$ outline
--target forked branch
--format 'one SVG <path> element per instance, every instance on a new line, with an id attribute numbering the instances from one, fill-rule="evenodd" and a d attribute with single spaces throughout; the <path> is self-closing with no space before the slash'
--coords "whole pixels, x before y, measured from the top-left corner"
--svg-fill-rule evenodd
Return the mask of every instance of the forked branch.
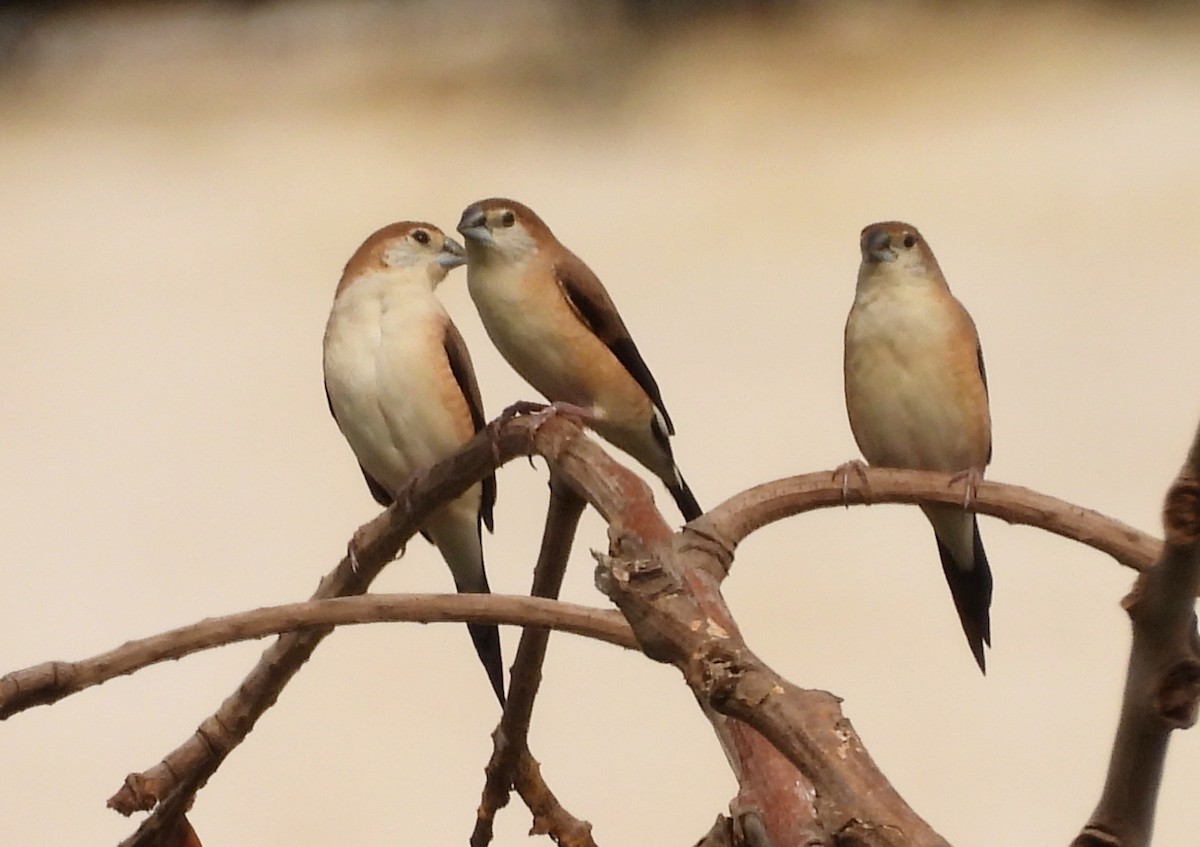
<path id="1" fill-rule="evenodd" d="M 1133 635 L 1121 712 L 1106 781 L 1098 806 L 1074 843 L 1072 847 L 1146 847 L 1150 844 L 1155 808 L 1171 731 L 1194 725 L 1200 693 L 1200 648 L 1196 630 L 1195 598 L 1200 585 L 1200 434 L 1198 430 L 1185 463 L 1167 493 L 1163 514 L 1166 543 L 1157 563 L 1141 575 L 1123 604 L 1131 619 Z"/>

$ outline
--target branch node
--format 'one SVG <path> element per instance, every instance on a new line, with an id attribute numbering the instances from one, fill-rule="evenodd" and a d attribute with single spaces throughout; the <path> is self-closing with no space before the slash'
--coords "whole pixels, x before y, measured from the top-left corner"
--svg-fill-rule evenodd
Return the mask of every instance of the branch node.
<path id="1" fill-rule="evenodd" d="M 851 818 L 834 834 L 833 843 L 839 847 L 871 847 L 894 842 L 889 836 L 901 832 L 897 827 L 877 823 L 856 818 Z"/>
<path id="2" fill-rule="evenodd" d="M 721 532 L 717 524 L 706 514 L 684 526 L 676 536 L 676 556 L 687 557 L 686 565 L 707 571 L 719 582 L 728 576 L 733 563 L 736 541 Z"/>
<path id="3" fill-rule="evenodd" d="M 1071 843 L 1071 847 L 1122 847 L 1122 842 L 1117 836 L 1100 826 L 1089 823 Z"/>
<path id="4" fill-rule="evenodd" d="M 1195 724 L 1197 711 L 1197 700 L 1200 696 L 1200 664 L 1193 660 L 1184 660 L 1175 665 L 1166 673 L 1154 699 L 1156 711 L 1170 727 L 1178 729 L 1187 729 Z"/>
<path id="5" fill-rule="evenodd" d="M 162 795 L 164 787 L 164 780 L 146 776 L 141 773 L 130 773 L 125 778 L 122 789 L 106 801 L 106 806 L 124 816 L 128 817 L 137 812 L 150 810 L 155 806 Z"/>
<path id="6" fill-rule="evenodd" d="M 1182 547 L 1193 546 L 1200 542 L 1200 482 L 1190 468 L 1184 468 L 1180 473 L 1168 492 L 1164 506 L 1163 517 L 1165 540 L 1170 545 Z"/>
<path id="7" fill-rule="evenodd" d="M 771 839 L 761 816 L 756 811 L 748 810 L 738 815 L 734 822 L 736 843 L 745 847 L 775 847 Z"/>

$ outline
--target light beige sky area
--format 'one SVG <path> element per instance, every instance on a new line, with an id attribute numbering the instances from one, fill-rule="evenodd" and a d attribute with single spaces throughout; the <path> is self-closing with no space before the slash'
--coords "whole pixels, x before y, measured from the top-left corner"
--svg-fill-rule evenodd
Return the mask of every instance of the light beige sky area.
<path id="1" fill-rule="evenodd" d="M 379 513 L 324 403 L 320 339 L 341 265 L 369 232 L 393 219 L 427 219 L 451 230 L 469 202 L 499 194 L 527 202 L 604 280 L 656 377 L 677 427 L 676 458 L 706 507 L 760 481 L 834 467 L 857 455 L 841 397 L 842 327 L 856 281 L 858 231 L 872 221 L 901 218 L 920 227 L 981 333 L 990 378 L 995 450 L 988 477 L 1065 498 L 1160 535 L 1159 506 L 1200 418 L 1198 227 L 1200 206 L 1200 54 L 1193 20 L 1125 18 L 1073 7 L 949 15 L 943 5 L 864 6 L 762 26 L 715 26 L 625 43 L 611 21 L 584 33 L 552 4 L 526 3 L 514 32 L 494 6 L 434 14 L 434 3 L 400 16 L 375 5 L 268 7 L 211 19 L 188 9 L 141 18 L 65 18 L 43 34 L 44 63 L 0 79 L 0 378 L 0 521 L 6 566 L 0 605 L 0 671 L 79 657 L 208 616 L 304 599 L 341 556 L 354 529 Z M 881 506 L 809 514 L 765 529 L 741 546 L 726 595 L 754 651 L 796 684 L 834 691 L 872 754 L 909 802 L 953 844 L 1067 844 L 1097 801 L 1117 714 L 1130 634 L 1119 605 L 1133 574 L 1102 555 L 1043 532 L 980 518 L 996 581 L 989 674 L 981 678 L 959 630 L 928 525 L 913 507 Z M 472 826 L 497 710 L 462 626 L 370 625 L 332 635 L 199 797 L 191 818 L 206 845 L 464 844 Z M 613 648 L 567 636 L 553 638 L 530 743 L 553 789 L 604 845 L 692 844 L 726 808 L 736 789 L 713 734 L 675 671 Z M 0 727 L 0 830 L 7 844 L 112 844 L 135 827 L 103 806 L 127 774 L 157 763 L 233 690 L 265 645 L 251 642 L 152 668 L 10 719 Z M 484 542 L 494 591 L 527 591 L 546 501 L 545 466 L 517 461 L 500 470 L 496 533 Z M 458 270 L 439 289 L 472 351 L 489 414 L 535 394 L 507 367 L 484 335 Z M 1174 737 L 1160 803 L 1156 844 L 1194 844 L 1200 736 Z M 451 591 L 452 582 L 435 549 L 417 539 L 377 582 L 378 591 Z M 602 607 L 588 550 L 605 548 L 604 526 L 594 514 L 585 518 L 562 596 Z M 497 845 L 528 844 L 529 814 L 517 803 L 499 815 Z M 667 519 L 680 521 L 670 497 L 653 483 Z M 502 632 L 508 662 L 518 632 Z"/>

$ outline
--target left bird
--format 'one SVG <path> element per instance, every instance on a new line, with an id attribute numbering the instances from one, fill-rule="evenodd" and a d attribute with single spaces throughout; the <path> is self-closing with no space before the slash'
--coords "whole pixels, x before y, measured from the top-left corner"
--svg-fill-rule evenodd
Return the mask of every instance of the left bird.
<path id="1" fill-rule="evenodd" d="M 348 261 L 338 284 L 324 337 L 323 364 L 326 393 L 332 415 L 358 460 L 370 492 L 377 502 L 388 507 L 411 475 L 455 453 L 486 425 L 479 388 L 465 342 L 434 292 L 450 270 L 466 263 L 464 247 L 431 224 L 407 221 L 386 225 L 367 238 Z M 492 474 L 426 518 L 421 533 L 440 550 L 460 593 L 489 593 L 482 546 L 482 526 L 492 531 L 496 485 Z M 469 633 L 498 700 L 504 704 L 503 668 L 498 629 L 495 625 L 468 624 Z"/>

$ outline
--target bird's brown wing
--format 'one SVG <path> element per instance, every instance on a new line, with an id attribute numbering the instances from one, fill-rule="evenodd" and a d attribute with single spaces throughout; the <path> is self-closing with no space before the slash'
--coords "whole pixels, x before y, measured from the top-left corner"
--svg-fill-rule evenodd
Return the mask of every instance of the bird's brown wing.
<path id="1" fill-rule="evenodd" d="M 486 425 L 481 395 L 466 344 L 453 322 L 447 321 L 443 344 L 444 350 L 451 370 L 467 403 L 475 432 L 481 431 Z M 480 507 L 480 518 L 489 531 L 493 531 L 493 515 L 496 496 L 496 481 L 494 473 L 488 475 L 481 481 L 482 489 L 482 497 Z"/>
<path id="2" fill-rule="evenodd" d="M 981 345 L 977 343 L 977 357 L 979 373 L 983 384 L 984 394 L 985 398 L 988 398 L 988 387 L 986 371 Z M 986 464 L 990 464 L 992 457 L 992 445 L 990 437 L 989 439 Z"/>
<path id="3" fill-rule="evenodd" d="M 632 339 L 608 293 L 594 273 L 577 257 L 572 255 L 554 265 L 555 277 L 569 304 L 584 325 L 604 343 L 643 390 L 661 414 L 669 435 L 674 435 L 674 428 L 655 380 Z"/>

